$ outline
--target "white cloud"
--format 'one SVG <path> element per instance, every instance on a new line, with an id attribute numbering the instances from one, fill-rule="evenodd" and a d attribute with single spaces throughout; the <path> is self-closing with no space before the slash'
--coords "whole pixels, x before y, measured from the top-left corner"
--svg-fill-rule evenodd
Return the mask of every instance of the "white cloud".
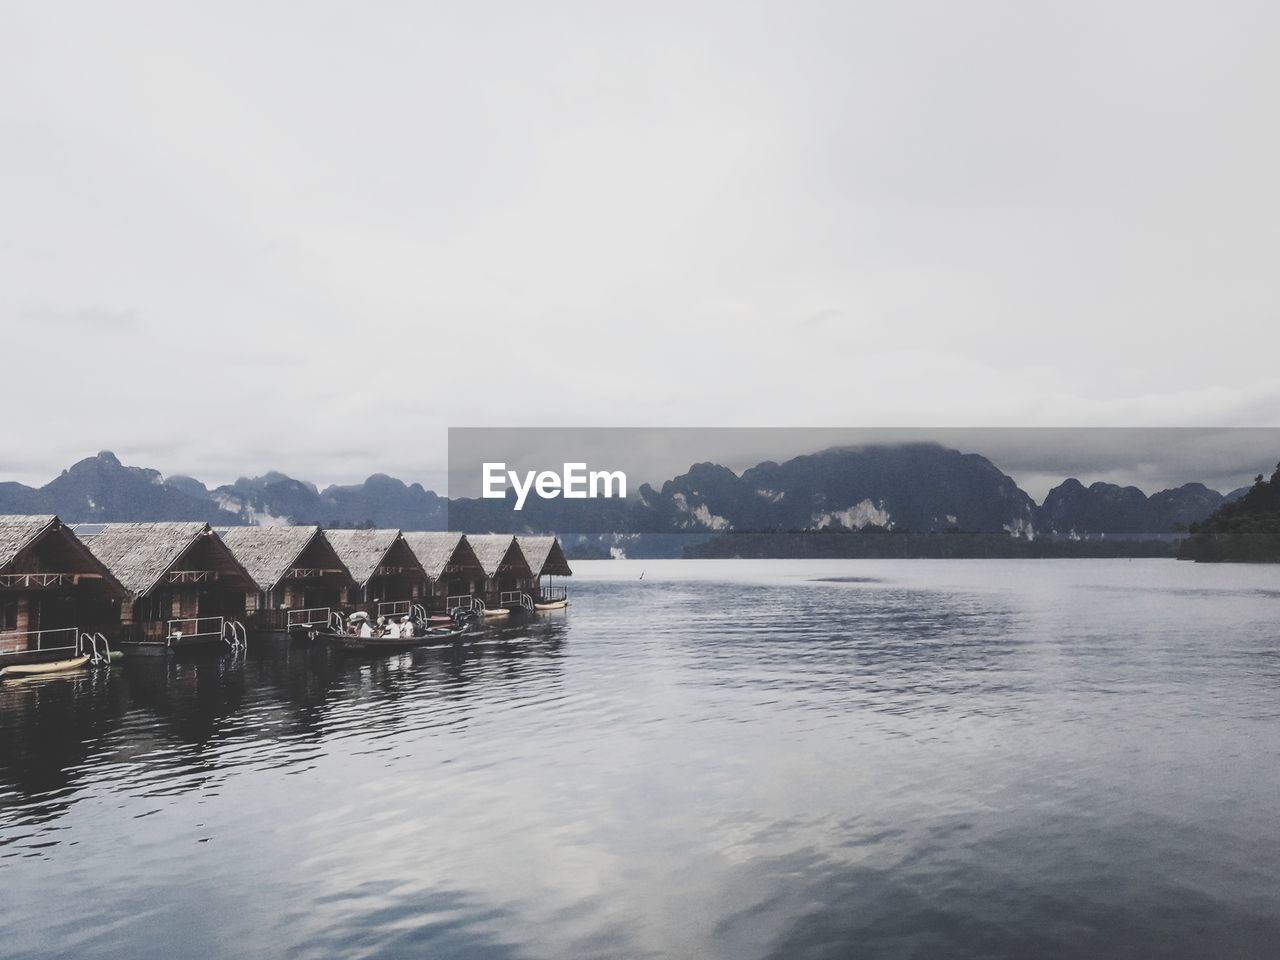
<path id="1" fill-rule="evenodd" d="M 1268 44 L 1280 15 L 1272 5 L 1085 4 L 1056 10 L 1034 5 L 651 5 L 606 13 L 588 4 L 340 8 L 319 6 L 27 3 L 7 6 L 0 36 L 0 120 L 8 134 L 0 165 L 0 333 L 31 362 L 7 371 L 9 391 L 42 394 L 39 416 L 5 426 L 4 476 L 40 482 L 73 459 L 107 446 L 140 462 L 218 482 L 273 467 L 322 482 L 355 480 L 377 470 L 431 483 L 442 475 L 448 424 L 1258 424 L 1276 422 L 1274 224 L 1280 221 L 1280 141 L 1272 122 L 1277 69 Z"/>

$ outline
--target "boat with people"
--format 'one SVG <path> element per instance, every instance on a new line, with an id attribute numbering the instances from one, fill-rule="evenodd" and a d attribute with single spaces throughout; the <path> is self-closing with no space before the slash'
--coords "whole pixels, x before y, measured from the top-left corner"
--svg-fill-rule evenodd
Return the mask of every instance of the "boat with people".
<path id="1" fill-rule="evenodd" d="M 358 611 L 348 617 L 346 629 L 340 632 L 333 629 L 317 631 L 314 638 L 327 641 L 341 648 L 363 650 L 400 650 L 449 642 L 473 631 L 474 617 L 460 614 L 449 618 L 448 624 L 425 625 L 422 621 L 416 621 L 406 617 L 391 621 L 384 617 L 374 622 L 366 612 Z"/>
<path id="2" fill-rule="evenodd" d="M 391 635 L 363 637 L 359 635 L 343 634 L 327 634 L 321 636 L 339 648 L 354 650 L 402 650 L 452 641 L 466 634 L 474 632 L 468 627 L 449 628 L 445 627 L 434 627 L 410 636 Z"/>

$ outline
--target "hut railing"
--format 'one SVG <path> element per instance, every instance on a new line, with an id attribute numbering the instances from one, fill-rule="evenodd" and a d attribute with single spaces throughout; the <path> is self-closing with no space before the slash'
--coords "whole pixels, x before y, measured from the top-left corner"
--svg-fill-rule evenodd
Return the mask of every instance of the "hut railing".
<path id="1" fill-rule="evenodd" d="M 0 656 L 13 656 L 30 653 L 38 653 L 69 650 L 76 651 L 79 646 L 79 629 L 74 627 L 47 630 L 27 631 L 12 631 L 0 633 Z"/>
<path id="2" fill-rule="evenodd" d="M 499 606 L 518 606 L 524 609 L 531 610 L 533 606 L 533 601 L 524 590 L 514 590 L 512 591 L 504 591 L 499 594 L 497 602 Z"/>
<path id="3" fill-rule="evenodd" d="M 284 631 L 288 629 L 290 615 L 295 611 L 285 608 L 266 608 L 252 612 L 246 618 L 247 623 L 256 630 L 269 631 Z"/>
<path id="4" fill-rule="evenodd" d="M 125 635 L 127 640 L 134 643 L 145 643 L 162 644 L 166 643 L 169 632 L 167 622 L 158 620 L 140 620 L 127 625 Z"/>
<path id="5" fill-rule="evenodd" d="M 460 594 L 447 596 L 445 607 L 448 612 L 456 610 L 470 611 L 476 609 L 476 603 L 483 603 L 471 594 Z"/>
<path id="6" fill-rule="evenodd" d="M 393 617 L 412 616 L 413 601 L 405 601 L 385 601 L 377 603 L 377 617 Z"/>
<path id="7" fill-rule="evenodd" d="M 330 624 L 332 617 L 332 611 L 330 607 L 317 607 L 283 611 L 287 615 L 284 629 L 289 630 L 295 627 L 308 627 Z"/>
<path id="8" fill-rule="evenodd" d="M 563 600 L 567 600 L 567 586 L 547 586 L 540 589 L 540 602 L 553 602 Z"/>
<path id="9" fill-rule="evenodd" d="M 211 636 L 224 637 L 226 620 L 222 617 L 197 617 L 177 619 L 167 621 L 167 633 L 166 640 L 172 639 Z"/>

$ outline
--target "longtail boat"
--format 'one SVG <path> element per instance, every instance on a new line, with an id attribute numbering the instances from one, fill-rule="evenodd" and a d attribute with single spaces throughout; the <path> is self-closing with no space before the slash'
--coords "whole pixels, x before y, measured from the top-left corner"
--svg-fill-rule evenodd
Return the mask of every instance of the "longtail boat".
<path id="1" fill-rule="evenodd" d="M 399 636 L 367 637 L 329 631 L 322 631 L 316 634 L 317 639 L 325 640 L 341 648 L 356 650 L 400 650 L 446 642 L 471 632 L 469 625 L 458 627 L 433 627 L 416 633 L 410 637 Z"/>

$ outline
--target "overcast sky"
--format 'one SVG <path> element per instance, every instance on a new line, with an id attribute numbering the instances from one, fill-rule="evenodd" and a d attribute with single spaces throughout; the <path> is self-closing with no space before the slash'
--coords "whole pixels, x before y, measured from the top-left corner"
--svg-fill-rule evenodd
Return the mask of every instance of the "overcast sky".
<path id="1" fill-rule="evenodd" d="M 1229 426 L 1280 424 L 1276 265 L 1280 250 L 1279 7 L 1271 3 L 413 3 L 9 3 L 0 6 L 0 307 L 6 411 L 0 422 L 0 478 L 42 484 L 72 461 L 107 447 L 129 462 L 218 482 L 273 468 L 319 482 L 351 482 L 376 471 L 443 485 L 447 427 L 487 425 L 1140 425 Z"/>

